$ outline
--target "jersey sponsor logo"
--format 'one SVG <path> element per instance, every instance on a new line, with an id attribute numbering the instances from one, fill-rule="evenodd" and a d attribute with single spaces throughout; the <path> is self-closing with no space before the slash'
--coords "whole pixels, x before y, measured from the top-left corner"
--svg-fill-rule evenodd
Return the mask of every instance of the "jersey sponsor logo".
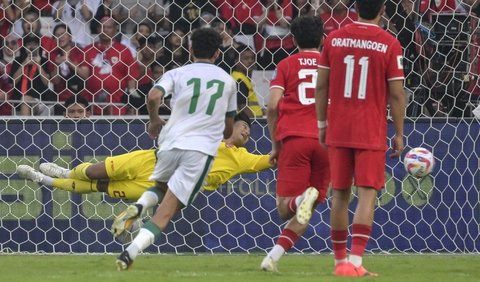
<path id="1" fill-rule="evenodd" d="M 371 50 L 383 53 L 387 53 L 388 45 L 374 41 L 368 40 L 357 39 L 349 38 L 335 38 L 333 39 L 332 40 L 332 46 L 335 47 L 341 47 L 354 48 Z"/>

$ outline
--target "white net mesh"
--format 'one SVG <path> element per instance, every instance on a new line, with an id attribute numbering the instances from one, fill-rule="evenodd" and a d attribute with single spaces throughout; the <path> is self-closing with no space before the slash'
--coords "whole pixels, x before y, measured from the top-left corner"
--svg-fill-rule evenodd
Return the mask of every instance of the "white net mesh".
<path id="1" fill-rule="evenodd" d="M 219 63 L 228 73 L 238 70 L 238 64 L 248 69 L 260 109 L 268 102 L 268 84 L 277 62 L 294 50 L 288 30 L 288 22 L 301 13 L 322 16 L 326 33 L 356 19 L 350 1 L 264 1 L 155 1 L 131 0 L 109 1 L 56 1 L 51 9 L 44 7 L 38 13 L 24 0 L 19 0 L 8 6 L 14 13 L 6 9 L 0 21 L 10 26 L 9 32 L 3 33 L 0 104 L 0 114 L 17 116 L 0 120 L 0 251 L 8 252 L 119 252 L 123 246 L 112 238 L 109 230 L 113 216 L 123 210 L 125 203 L 99 193 L 83 195 L 57 190 L 20 179 L 15 173 L 16 166 L 22 163 L 36 167 L 43 162 L 53 162 L 70 168 L 84 161 L 101 161 L 104 157 L 155 146 L 145 133 L 146 119 L 126 115 L 146 114 L 145 95 L 163 72 L 189 62 L 188 37 L 193 29 L 207 24 L 223 33 L 224 45 Z M 407 122 L 405 132 L 407 149 L 422 146 L 432 151 L 438 163 L 431 176 L 419 181 L 407 176 L 400 161 L 388 160 L 386 189 L 379 195 L 372 237 L 366 249 L 375 252 L 479 252 L 480 180 L 480 126 L 473 113 L 480 96 L 478 81 L 478 8 L 475 1 L 394 1 L 387 1 L 383 25 L 398 37 L 405 51 L 406 85 L 408 96 Z M 271 248 L 283 225 L 275 208 L 275 170 L 235 177 L 214 192 L 200 194 L 192 205 L 177 216 L 158 242 L 147 250 L 155 252 L 242 252 L 264 251 Z M 308 230 L 295 246 L 294 252 L 329 252 L 329 202 L 318 207 Z M 252 128 L 252 139 L 247 146 L 250 152 L 267 154 L 271 147 L 265 120 L 239 86 L 239 105 L 250 110 L 256 118 Z M 62 118 L 65 99 L 81 96 L 90 101 L 94 117 L 76 122 Z M 238 58 L 245 48 L 247 44 L 256 54 L 256 64 L 250 66 Z M 61 24 L 66 24 L 77 45 L 68 45 L 69 38 Z M 116 51 L 110 51 L 103 46 L 116 41 Z M 167 98 L 161 114 L 169 113 Z M 35 55 L 35 47 L 39 45 L 43 48 Z M 357 200 L 352 196 L 352 209 Z"/>

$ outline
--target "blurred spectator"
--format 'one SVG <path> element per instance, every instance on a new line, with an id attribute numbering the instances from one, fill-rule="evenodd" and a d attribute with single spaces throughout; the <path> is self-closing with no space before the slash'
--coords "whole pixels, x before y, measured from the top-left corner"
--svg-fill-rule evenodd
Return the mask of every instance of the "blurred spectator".
<path id="1" fill-rule="evenodd" d="M 85 60 L 91 70 L 91 74 L 86 83 L 87 88 L 90 93 L 86 100 L 107 104 L 103 111 L 95 107 L 93 110 L 94 114 L 111 114 L 115 115 L 124 114 L 128 112 L 127 106 L 122 103 L 126 100 L 125 95 L 136 90 L 136 80 L 138 77 L 138 66 L 129 49 L 124 45 L 114 40 L 118 32 L 118 26 L 116 22 L 113 18 L 107 17 L 101 20 L 102 26 L 102 31 L 98 37 L 99 40 L 93 44 L 85 48 Z"/>
<path id="2" fill-rule="evenodd" d="M 223 21 L 219 20 L 215 20 L 211 22 L 211 27 L 221 35 L 222 37 L 221 55 L 217 58 L 216 64 L 223 69 L 228 73 L 232 73 L 235 64 L 238 57 L 238 49 L 245 48 L 245 45 L 236 41 L 233 37 L 232 31 L 228 25 L 225 25 Z"/>
<path id="3" fill-rule="evenodd" d="M 148 93 L 153 86 L 155 81 L 159 79 L 163 75 L 164 69 L 157 61 L 161 56 L 163 52 L 162 43 L 163 43 L 160 37 L 156 36 L 152 36 L 147 39 L 143 38 L 139 40 L 140 45 L 138 53 L 138 57 L 140 73 L 137 90 L 129 95 L 128 102 L 136 112 L 131 113 L 144 115 L 148 114 L 146 106 L 146 97 Z"/>
<path id="4" fill-rule="evenodd" d="M 170 4 L 169 9 L 168 19 L 172 27 L 172 30 L 176 30 L 181 29 L 185 33 L 201 26 L 201 15 L 208 13 L 215 16 L 217 10 L 215 6 L 208 0 L 171 0 Z"/>
<path id="5" fill-rule="evenodd" d="M 90 31 L 89 23 L 100 4 L 101 0 L 59 0 L 53 4 L 52 16 L 56 23 L 63 23 L 67 25 L 72 32 L 71 34 L 74 42 L 80 47 L 85 47 L 93 42 L 93 38 Z"/>
<path id="6" fill-rule="evenodd" d="M 326 2 L 331 9 L 325 9 L 320 15 L 321 18 L 324 24 L 324 32 L 327 36 L 330 32 L 338 29 L 357 20 L 358 17 L 356 11 L 349 7 L 350 0 L 327 0 Z"/>
<path id="7" fill-rule="evenodd" d="M 154 30 L 152 26 L 149 22 L 145 21 L 135 25 L 135 30 L 134 28 L 133 34 L 130 39 L 125 38 L 127 37 L 122 37 L 121 43 L 127 46 L 131 50 L 132 54 L 134 57 L 137 55 L 137 51 L 140 46 L 139 41 L 139 40 L 143 38 L 144 39 L 148 38 L 149 36 L 153 34 Z"/>
<path id="8" fill-rule="evenodd" d="M 129 19 L 126 24 L 128 25 L 127 29 L 127 33 L 135 33 L 136 26 L 140 23 L 144 22 L 156 28 L 157 32 L 158 31 L 168 30 L 170 26 L 166 17 L 168 14 L 168 0 L 119 0 L 119 3 L 124 6 L 129 8 Z"/>
<path id="9" fill-rule="evenodd" d="M 264 109 L 259 105 L 257 97 L 254 91 L 253 85 L 250 77 L 252 72 L 255 68 L 256 56 L 255 52 L 251 49 L 247 47 L 243 48 L 245 49 L 239 51 L 238 63 L 235 65 L 234 70 L 231 75 L 237 83 L 238 87 L 237 99 L 237 103 L 238 111 L 244 111 L 250 117 L 262 117 L 264 114 Z"/>
<path id="10" fill-rule="evenodd" d="M 255 34 L 258 30 L 257 23 L 254 19 L 255 16 L 260 16 L 262 13 L 262 7 L 258 5 L 259 0 L 217 0 L 215 5 L 219 8 L 220 17 L 226 22 L 228 22 L 231 28 L 234 35 L 242 34 L 243 35 L 251 35 Z"/>
<path id="11" fill-rule="evenodd" d="M 106 17 L 114 18 L 118 25 L 126 21 L 128 17 L 128 11 L 123 5 L 115 4 L 113 0 L 101 0 L 92 20 L 90 22 L 90 30 L 92 35 L 98 35 L 101 31 L 101 20 Z"/>
<path id="12" fill-rule="evenodd" d="M 30 10 L 34 10 L 38 11 L 38 15 L 41 12 L 33 6 L 31 4 L 30 0 L 11 0 L 10 3 L 11 3 L 15 13 L 15 17 L 13 21 L 13 25 L 11 31 L 12 32 L 19 36 L 23 36 L 24 35 L 22 26 L 23 22 L 23 17 L 25 16 L 26 12 Z"/>
<path id="13" fill-rule="evenodd" d="M 41 34 L 41 23 L 39 17 L 39 11 L 36 9 L 31 7 L 23 11 L 22 24 L 22 33 L 24 37 L 28 35 L 32 35 L 32 34 L 40 39 L 40 43 L 42 48 L 42 55 L 48 58 L 49 54 L 52 50 L 56 48 L 56 42 L 51 38 L 47 36 Z M 22 45 L 21 38 L 18 44 Z"/>
<path id="14" fill-rule="evenodd" d="M 91 113 L 91 111 L 89 103 L 84 97 L 77 95 L 73 95 L 75 96 L 72 96 L 66 100 L 63 106 L 64 112 L 63 110 L 64 115 L 66 118 L 77 119 L 81 119 L 90 117 Z"/>
<path id="15" fill-rule="evenodd" d="M 11 115 L 13 111 L 13 108 L 9 101 L 11 97 L 13 85 L 9 75 L 13 60 L 18 54 L 19 47 L 18 45 L 17 36 L 13 34 L 9 34 L 3 39 L 0 54 L 0 115 Z"/>
<path id="16" fill-rule="evenodd" d="M 257 4 L 258 5 L 263 7 L 263 15 L 254 18 L 257 22 L 261 33 L 256 36 L 255 42 L 257 51 L 260 51 L 260 57 L 257 59 L 261 68 L 271 70 L 275 69 L 277 63 L 291 54 L 295 49 L 292 36 L 289 31 L 289 25 L 293 15 L 293 7 L 291 1 L 283 0 L 264 0 Z"/>
<path id="17" fill-rule="evenodd" d="M 11 2 L 10 0 L 1 0 L 0 7 L 0 38 L 3 38 L 9 34 L 12 26 L 12 24 L 16 19 L 15 7 Z"/>
<path id="18" fill-rule="evenodd" d="M 83 91 L 85 87 L 85 81 L 89 76 L 89 68 L 84 64 L 83 59 L 84 54 L 82 50 L 75 45 L 72 39 L 71 30 L 64 24 L 59 24 L 54 28 L 53 33 L 54 37 L 57 39 L 58 45 L 51 53 L 51 61 L 53 61 L 57 67 L 57 75 L 52 78 L 52 82 L 54 85 L 54 89 L 59 97 L 59 101 L 64 101 L 70 97 Z M 63 113 L 63 109 L 56 108 L 55 114 L 59 114 Z"/>
<path id="19" fill-rule="evenodd" d="M 28 34 L 23 39 L 24 46 L 20 49 L 19 56 L 17 56 L 12 64 L 10 75 L 13 80 L 13 87 L 12 100 L 23 100 L 20 106 L 20 115 L 50 115 L 50 105 L 54 104 L 46 104 L 42 102 L 57 102 L 57 95 L 49 89 L 49 83 L 54 71 L 54 67 L 43 54 L 39 38 L 33 34 Z"/>
<path id="20" fill-rule="evenodd" d="M 177 28 L 171 32 L 168 36 L 166 40 L 165 49 L 165 57 L 168 62 L 171 62 L 170 67 L 166 69 L 168 70 L 175 67 L 182 66 L 189 61 L 190 55 L 188 49 L 188 42 L 186 34 L 182 30 Z"/>
<path id="21" fill-rule="evenodd" d="M 293 2 L 292 0 L 293 6 L 293 17 L 295 18 L 301 16 L 314 16 L 315 14 L 315 7 L 312 3 L 312 0 L 294 0 Z"/>

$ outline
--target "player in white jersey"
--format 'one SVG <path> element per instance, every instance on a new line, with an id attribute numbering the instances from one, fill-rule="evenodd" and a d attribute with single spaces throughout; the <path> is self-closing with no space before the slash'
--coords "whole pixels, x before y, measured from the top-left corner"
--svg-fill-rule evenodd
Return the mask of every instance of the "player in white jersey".
<path id="1" fill-rule="evenodd" d="M 224 71 L 213 64 L 220 54 L 221 36 L 211 28 L 202 28 L 194 31 L 191 37 L 192 46 L 190 51 L 194 58 L 194 63 L 165 73 L 161 79 L 148 94 L 147 104 L 150 120 L 148 131 L 150 137 L 154 138 L 158 137 L 159 150 L 156 156 L 163 161 L 157 163 L 150 179 L 156 182 L 154 189 L 166 191 L 164 198 L 150 221 L 144 225 L 130 245 L 117 257 L 116 264 L 118 270 L 127 270 L 138 254 L 154 242 L 160 235 L 175 214 L 182 208 L 190 204 L 202 186 L 205 177 L 209 171 L 221 140 L 231 135 L 237 107 L 236 100 L 236 85 L 232 78 Z M 155 192 L 149 189 L 140 198 L 135 205 L 131 205 L 115 219 L 112 225 L 112 232 L 116 235 L 117 226 L 124 226 L 133 221 L 142 213 L 142 206 L 147 206 L 158 201 Z M 161 119 L 158 114 L 161 98 L 171 93 L 172 97 L 171 101 L 172 113 L 168 123 Z M 165 125 L 161 133 L 160 128 Z"/>

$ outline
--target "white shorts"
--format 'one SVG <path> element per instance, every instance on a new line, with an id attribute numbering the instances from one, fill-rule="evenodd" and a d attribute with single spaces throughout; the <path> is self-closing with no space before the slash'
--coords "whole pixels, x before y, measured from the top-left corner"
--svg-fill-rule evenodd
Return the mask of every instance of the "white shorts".
<path id="1" fill-rule="evenodd" d="M 188 206 L 194 199 L 202 187 L 206 176 L 210 170 L 214 157 L 198 151 L 174 149 L 170 150 L 157 152 L 157 161 L 152 174 L 149 180 L 167 183 L 169 189 L 183 205 Z"/>

